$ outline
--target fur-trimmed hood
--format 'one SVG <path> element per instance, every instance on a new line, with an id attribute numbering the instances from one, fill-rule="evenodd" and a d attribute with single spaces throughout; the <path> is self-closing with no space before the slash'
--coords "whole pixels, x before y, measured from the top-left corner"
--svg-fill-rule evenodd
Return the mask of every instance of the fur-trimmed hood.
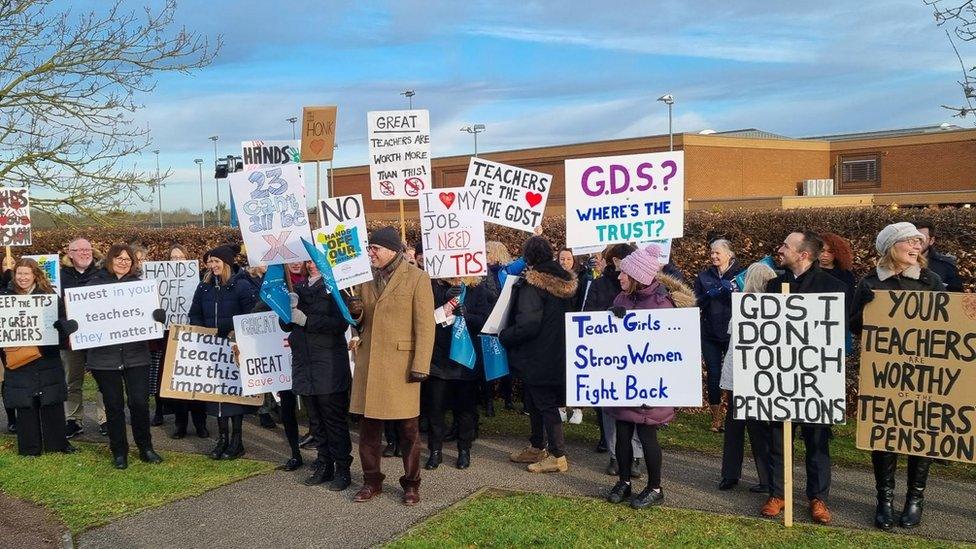
<path id="1" fill-rule="evenodd" d="M 524 273 L 526 283 L 564 299 L 574 297 L 577 289 L 577 280 L 576 275 L 564 269 L 555 261 L 548 261 L 534 266 Z"/>
<path id="2" fill-rule="evenodd" d="M 687 307 L 695 307 L 697 303 L 694 292 L 690 286 L 673 276 L 660 272 L 654 277 L 663 287 L 667 289 L 671 298 L 674 302 L 676 307 L 680 308 Z"/>

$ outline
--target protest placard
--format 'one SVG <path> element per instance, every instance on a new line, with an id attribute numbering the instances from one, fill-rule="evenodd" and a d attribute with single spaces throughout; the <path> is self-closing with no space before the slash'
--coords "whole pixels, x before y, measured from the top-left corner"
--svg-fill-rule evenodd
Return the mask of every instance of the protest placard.
<path id="1" fill-rule="evenodd" d="M 234 357 L 232 342 L 225 338 L 217 338 L 215 329 L 173 324 L 170 328 L 160 387 L 160 397 L 259 406 L 263 403 L 263 396 L 244 396 L 241 381 L 241 373 Z"/>
<path id="2" fill-rule="evenodd" d="M 253 140 L 242 142 L 242 159 L 244 171 L 249 171 L 262 166 L 294 164 L 298 164 L 302 162 L 300 154 L 301 142 L 297 140 L 285 140 L 271 141 Z"/>
<path id="3" fill-rule="evenodd" d="M 0 296 L 0 347 L 15 347 L 37 345 L 57 345 L 59 341 L 58 333 L 53 324 L 58 320 L 58 297 L 54 294 L 44 294 L 24 295 L 10 294 Z"/>
<path id="4" fill-rule="evenodd" d="M 148 280 L 158 280 L 158 287 L 160 302 L 160 307 L 166 311 L 166 328 L 174 324 L 189 324 L 188 315 L 194 293 L 200 281 L 199 262 L 192 261 L 147 261 L 142 264 L 143 277 Z"/>
<path id="5" fill-rule="evenodd" d="M 736 419 L 756 419 L 764 421 L 790 421 L 820 424 L 843 424 L 846 418 L 845 337 L 846 322 L 843 293 L 799 294 L 758 294 L 737 292 L 732 294 L 732 333 L 728 352 L 733 354 L 733 379 Z"/>
<path id="6" fill-rule="evenodd" d="M 277 313 L 270 311 L 266 312 L 238 315 L 234 316 L 234 332 L 239 354 L 238 358 L 240 369 L 243 394 L 249 396 L 292 389 L 292 354 L 287 342 L 287 334 L 280 327 Z"/>
<path id="7" fill-rule="evenodd" d="M 424 252 L 424 267 L 431 278 L 445 278 L 484 275 L 487 271 L 485 247 L 484 224 L 478 202 L 478 191 L 465 187 L 441 188 L 420 193 L 420 203 L 421 234 Z"/>
<path id="8" fill-rule="evenodd" d="M 699 308 L 676 308 L 668 309 L 627 311 L 622 319 L 608 312 L 567 313 L 565 319 L 566 343 L 566 406 L 630 407 L 649 406 L 702 406 L 702 386 Z"/>
<path id="9" fill-rule="evenodd" d="M 75 350 L 156 339 L 163 336 L 163 325 L 152 319 L 152 312 L 159 308 L 158 282 L 154 280 L 135 281 L 65 289 L 64 296 L 67 318 L 78 322 L 79 329 L 70 336 L 71 347 Z"/>
<path id="10" fill-rule="evenodd" d="M 971 294 L 917 291 L 886 291 L 875 291 L 875 299 L 864 308 L 856 436 L 857 448 L 976 463 L 976 356 L 976 296 Z"/>
<path id="11" fill-rule="evenodd" d="M 480 333 L 496 335 L 508 325 L 509 317 L 512 301 L 512 289 L 520 277 L 512 275 L 505 277 L 505 281 L 500 291 L 499 298 L 497 299 L 493 308 Z M 487 276 L 496 276 L 490 274 Z"/>
<path id="12" fill-rule="evenodd" d="M 566 199 L 566 233 L 567 247 L 572 248 L 627 242 L 640 242 L 652 239 L 677 238 L 683 236 L 684 190 L 684 157 L 681 151 L 621 156 L 573 159 L 565 160 Z"/>
<path id="13" fill-rule="evenodd" d="M 61 295 L 61 286 L 60 255 L 56 254 L 25 255 L 21 257 L 31 259 L 36 261 L 41 269 L 47 276 L 49 281 L 57 294 Z"/>
<path id="14" fill-rule="evenodd" d="M 466 187 L 479 190 L 479 200 L 485 221 L 525 231 L 530 233 L 541 223 L 552 181 L 552 175 L 490 161 L 476 157 L 471 157 L 466 177 Z"/>
<path id="15" fill-rule="evenodd" d="M 371 196 L 374 200 L 415 199 L 421 192 L 432 188 L 430 142 L 429 114 L 427 110 L 402 110 L 398 111 L 372 111 L 367 113 L 368 138 L 370 159 Z"/>
<path id="16" fill-rule="evenodd" d="M 303 108 L 303 114 L 301 136 L 301 151 L 300 155 L 303 162 L 325 161 L 333 159 L 336 130 L 337 106 L 308 106 Z"/>
<path id="17" fill-rule="evenodd" d="M 31 221 L 29 203 L 29 190 L 25 188 L 0 188 L 0 246 L 31 246 Z"/>
<path id="18" fill-rule="evenodd" d="M 288 263 L 308 260 L 309 256 L 301 243 L 301 239 L 312 240 L 306 208 L 306 195 L 300 168 L 296 163 L 281 166 L 257 168 L 249 172 L 234 172 L 227 177 L 234 198 L 246 251 L 250 266 Z"/>
<path id="19" fill-rule="evenodd" d="M 331 267 L 338 288 L 344 289 L 373 279 L 367 250 L 368 238 L 364 207 L 362 195 L 354 195 L 328 198 L 320 201 L 319 206 L 320 229 L 313 231 L 314 243 L 323 249 Z"/>

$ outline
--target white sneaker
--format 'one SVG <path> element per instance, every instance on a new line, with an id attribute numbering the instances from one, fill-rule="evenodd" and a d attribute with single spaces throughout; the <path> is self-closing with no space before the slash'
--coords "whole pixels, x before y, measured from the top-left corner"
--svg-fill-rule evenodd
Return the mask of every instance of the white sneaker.
<path id="1" fill-rule="evenodd" d="M 583 414 L 582 410 L 578 408 L 573 408 L 571 412 L 568 422 L 571 424 L 581 424 L 583 420 Z"/>
<path id="2" fill-rule="evenodd" d="M 564 424 L 567 420 L 567 413 L 565 408 L 559 408 L 559 413 L 561 420 Z"/>

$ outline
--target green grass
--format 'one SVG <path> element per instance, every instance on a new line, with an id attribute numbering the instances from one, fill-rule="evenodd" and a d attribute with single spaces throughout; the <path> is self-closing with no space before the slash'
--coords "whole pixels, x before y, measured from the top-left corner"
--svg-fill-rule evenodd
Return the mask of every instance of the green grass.
<path id="1" fill-rule="evenodd" d="M 663 448 L 685 450 L 720 456 L 722 452 L 722 435 L 710 432 L 710 415 L 703 413 L 679 411 L 674 421 L 667 427 L 659 431 L 660 440 Z M 852 467 L 871 468 L 870 452 L 856 448 L 855 439 L 856 422 L 850 418 L 846 425 L 833 426 L 834 437 L 830 445 L 832 462 L 836 465 Z M 528 417 L 517 412 L 504 410 L 500 402 L 496 402 L 496 416 L 492 418 L 483 417 L 480 432 L 484 435 L 521 438 L 525 439 L 530 435 Z M 591 409 L 584 409 L 584 420 L 582 424 L 576 425 L 564 423 L 565 438 L 570 441 L 595 444 L 599 437 L 595 411 Z M 965 480 L 976 481 L 976 465 L 957 462 L 952 462 L 950 466 L 937 466 L 938 475 Z M 794 460 L 802 460 L 805 448 L 798 433 L 794 445 Z M 746 453 L 750 452 L 747 444 Z"/>
<path id="2" fill-rule="evenodd" d="M 663 507 L 637 511 L 623 505 L 613 505 L 594 499 L 492 491 L 479 493 L 412 529 L 401 537 L 387 544 L 386 548 L 449 547 L 668 547 L 855 547 L 859 549 L 902 547 L 962 547 L 966 545 L 899 534 L 888 534 L 872 531 L 797 524 L 789 530 L 777 522 Z"/>
<path id="3" fill-rule="evenodd" d="M 38 504 L 52 510 L 75 534 L 118 518 L 184 498 L 198 495 L 223 485 L 272 470 L 273 464 L 253 460 L 215 461 L 203 455 L 172 452 L 162 452 L 165 461 L 158 465 L 148 465 L 138 460 L 133 452 L 130 456 L 129 469 L 122 471 L 115 470 L 110 463 L 110 453 L 104 444 L 73 443 L 79 451 L 72 455 L 50 454 L 31 458 L 18 456 L 15 438 L 0 435 L 0 490 L 11 496 Z"/>

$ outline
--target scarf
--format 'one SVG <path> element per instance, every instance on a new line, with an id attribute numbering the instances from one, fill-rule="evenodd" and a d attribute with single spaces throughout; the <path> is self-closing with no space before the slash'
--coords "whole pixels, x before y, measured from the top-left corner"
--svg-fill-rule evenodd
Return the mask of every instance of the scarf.
<path id="1" fill-rule="evenodd" d="M 403 260 L 404 258 L 403 253 L 398 253 L 387 265 L 373 270 L 373 280 L 375 287 L 377 296 L 381 296 L 394 272 Z"/>

